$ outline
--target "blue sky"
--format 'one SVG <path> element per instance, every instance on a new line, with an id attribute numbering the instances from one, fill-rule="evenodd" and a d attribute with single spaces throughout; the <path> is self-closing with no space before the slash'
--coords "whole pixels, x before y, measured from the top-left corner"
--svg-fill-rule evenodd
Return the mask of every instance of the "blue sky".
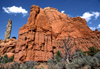
<path id="1" fill-rule="evenodd" d="M 12 21 L 12 26 L 11 37 L 15 36 L 16 37 L 18 38 L 19 28 L 23 26 L 23 25 L 27 23 L 27 18 L 29 17 L 30 9 L 32 5 L 37 5 L 41 7 L 42 8 L 49 7 L 53 7 L 58 9 L 58 11 L 59 11 L 66 14 L 70 17 L 74 17 L 79 16 L 86 19 L 88 25 L 91 29 L 92 30 L 98 29 L 100 32 L 100 1 L 98 0 L 0 0 L 0 39 L 4 39 L 5 32 L 8 19 L 11 19 Z"/>

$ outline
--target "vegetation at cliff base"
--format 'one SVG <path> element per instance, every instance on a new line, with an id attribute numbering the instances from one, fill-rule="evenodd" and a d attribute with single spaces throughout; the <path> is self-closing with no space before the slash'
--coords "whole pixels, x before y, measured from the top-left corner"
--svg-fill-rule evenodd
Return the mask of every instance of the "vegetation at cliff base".
<path id="1" fill-rule="evenodd" d="M 12 57 L 8 59 L 8 56 L 6 55 L 3 56 L 5 57 L 1 56 L 0 59 L 0 63 L 5 63 L 12 62 L 14 58 L 14 56 L 12 56 Z"/>
<path id="2" fill-rule="evenodd" d="M 88 55 L 93 56 L 98 52 L 99 52 L 99 48 L 98 50 L 97 48 L 92 46 L 93 47 L 87 48 L 90 50 L 86 53 L 88 53 Z"/>

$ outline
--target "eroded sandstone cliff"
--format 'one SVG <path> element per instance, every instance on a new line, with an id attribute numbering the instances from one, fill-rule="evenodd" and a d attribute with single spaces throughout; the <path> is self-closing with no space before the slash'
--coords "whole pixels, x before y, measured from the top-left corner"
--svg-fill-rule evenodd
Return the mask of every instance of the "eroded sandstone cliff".
<path id="1" fill-rule="evenodd" d="M 75 46 L 72 48 L 73 52 L 76 48 L 80 48 L 84 51 L 88 51 L 88 47 L 94 46 L 98 48 L 99 50 L 100 42 L 100 32 L 98 31 L 92 31 L 87 25 L 87 24 L 86 20 L 80 17 L 71 18 L 66 15 L 67 14 L 61 13 L 57 10 L 58 9 L 48 7 L 43 9 L 38 6 L 34 5 L 31 6 L 30 15 L 27 22 L 24 26 L 19 29 L 19 36 L 16 45 L 16 47 L 14 47 L 15 51 L 14 52 L 14 61 L 24 62 L 27 61 L 46 61 L 50 58 L 53 57 L 56 52 L 57 48 L 58 50 L 58 47 L 63 54 L 64 52 L 63 48 L 59 45 L 59 41 L 61 41 L 63 36 L 67 38 L 68 34 L 69 33 L 70 33 L 70 37 L 71 39 L 75 39 Z"/>

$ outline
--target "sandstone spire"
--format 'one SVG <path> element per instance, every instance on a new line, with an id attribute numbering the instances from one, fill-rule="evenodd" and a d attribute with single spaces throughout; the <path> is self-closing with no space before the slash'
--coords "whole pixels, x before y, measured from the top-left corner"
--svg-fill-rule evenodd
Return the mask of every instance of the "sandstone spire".
<path id="1" fill-rule="evenodd" d="M 4 40 L 9 39 L 11 34 L 12 24 L 11 18 L 10 20 L 9 18 L 8 23 L 6 27 L 5 35 Z"/>

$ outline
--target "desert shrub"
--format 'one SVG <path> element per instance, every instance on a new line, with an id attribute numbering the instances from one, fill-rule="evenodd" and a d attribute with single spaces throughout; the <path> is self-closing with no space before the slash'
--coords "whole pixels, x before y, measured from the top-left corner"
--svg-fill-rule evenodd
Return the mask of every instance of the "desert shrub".
<path id="1" fill-rule="evenodd" d="M 66 68 L 66 64 L 63 62 L 59 62 L 56 64 L 56 68 L 57 67 L 60 69 L 65 69 Z"/>
<path id="2" fill-rule="evenodd" d="M 4 65 L 5 67 L 5 69 L 9 69 L 9 64 Z"/>
<path id="3" fill-rule="evenodd" d="M 6 55 L 5 54 L 3 58 L 2 61 L 3 59 L 2 63 L 7 63 L 8 61 L 8 56 Z"/>
<path id="4" fill-rule="evenodd" d="M 48 69 L 65 69 L 66 67 L 66 61 L 63 59 L 62 58 L 59 62 L 51 58 L 51 60 L 50 58 L 47 62 L 48 66 Z"/>
<path id="5" fill-rule="evenodd" d="M 78 68 L 83 67 L 86 65 L 90 66 L 92 68 L 99 66 L 100 66 L 99 59 L 96 57 L 87 56 L 83 58 L 77 58 L 73 59 L 72 63 L 76 64 L 80 67 Z"/>
<path id="6" fill-rule="evenodd" d="M 90 64 L 89 60 L 93 58 L 90 56 L 84 56 L 81 52 L 81 51 L 74 53 L 75 57 L 70 61 L 73 61 L 69 63 L 71 64 L 67 64 L 67 68 L 70 68 L 68 69 L 73 68 L 77 68 L 75 69 L 83 67 L 86 65 L 90 65 Z M 68 67 L 68 65 L 69 65 L 69 66 Z"/>
<path id="7" fill-rule="evenodd" d="M 12 62 L 14 58 L 14 54 L 11 58 L 9 58 L 7 62 Z"/>
<path id="8" fill-rule="evenodd" d="M 20 64 L 18 62 L 14 62 L 14 63 L 9 65 L 9 69 L 20 69 Z"/>
<path id="9" fill-rule="evenodd" d="M 21 64 L 20 65 L 21 69 L 26 69 L 26 65 L 23 63 Z"/>
<path id="10" fill-rule="evenodd" d="M 12 56 L 12 57 L 8 59 L 8 56 L 6 55 L 5 54 L 3 58 L 1 55 L 0 59 L 0 63 L 3 63 L 12 62 L 14 58 L 14 56 Z"/>
<path id="11" fill-rule="evenodd" d="M 90 56 L 86 56 L 82 59 L 84 60 L 86 65 L 90 65 L 90 60 L 93 58 Z"/>
<path id="12" fill-rule="evenodd" d="M 43 61 L 43 65 L 46 65 L 45 61 L 44 63 Z"/>
<path id="13" fill-rule="evenodd" d="M 99 67 L 94 67 L 92 68 L 91 66 L 91 69 L 100 69 Z"/>
<path id="14" fill-rule="evenodd" d="M 98 58 L 98 59 L 100 63 L 100 52 L 99 52 L 92 57 L 94 57 Z"/>
<path id="15" fill-rule="evenodd" d="M 48 66 L 48 69 L 59 69 L 59 66 L 55 65 L 57 64 L 57 61 L 51 58 L 51 60 L 50 58 L 47 62 Z"/>
<path id="16" fill-rule="evenodd" d="M 59 66 L 50 64 L 49 66 L 48 64 L 48 69 L 60 69 Z"/>
<path id="17" fill-rule="evenodd" d="M 4 57 L 0 56 L 0 60 L 2 60 L 2 58 Z"/>
<path id="18" fill-rule="evenodd" d="M 37 62 L 32 61 L 28 61 L 26 62 L 25 63 L 26 69 L 29 68 L 33 68 L 36 64 L 37 66 Z"/>
<path id="19" fill-rule="evenodd" d="M 59 50 L 56 52 L 55 58 L 58 63 L 61 59 L 61 54 Z"/>
<path id="20" fill-rule="evenodd" d="M 87 69 L 91 69 L 91 66 L 89 65 L 87 65 Z"/>
<path id="21" fill-rule="evenodd" d="M 87 68 L 89 69 L 93 68 L 99 66 L 100 66 L 99 59 L 95 57 L 87 56 L 86 56 L 82 58 L 74 58 L 72 62 L 74 64 L 79 66 L 80 67 L 78 68 L 83 67 L 86 65 L 90 66 Z M 90 68 L 90 67 L 91 67 L 92 68 Z"/>
<path id="22" fill-rule="evenodd" d="M 86 52 L 85 54 L 80 48 L 81 53 L 85 56 L 86 56 Z"/>
<path id="23" fill-rule="evenodd" d="M 73 64 L 78 65 L 78 67 L 83 67 L 85 64 L 86 63 L 83 58 L 77 57 L 79 58 L 74 58 L 72 61 Z"/>
<path id="24" fill-rule="evenodd" d="M 41 66 L 37 69 L 45 69 L 43 68 L 45 67 Z"/>
<path id="25" fill-rule="evenodd" d="M 9 64 L 3 65 L 5 64 L 0 64 L 0 69 L 36 69 L 37 68 L 33 66 L 37 65 L 37 62 L 31 61 L 27 61 L 27 62 L 20 64 L 17 62 L 11 63 L 13 64 Z M 5 67 L 6 68 L 4 68 L 4 67 Z"/>
<path id="26" fill-rule="evenodd" d="M 98 58 L 94 57 L 93 56 L 92 59 L 90 59 L 89 63 L 91 64 L 89 65 L 95 67 L 100 65 L 99 60 Z"/>
<path id="27" fill-rule="evenodd" d="M 20 68 L 20 64 L 18 62 L 14 62 L 13 64 L 15 67 L 15 69 L 19 69 Z"/>
<path id="28" fill-rule="evenodd" d="M 73 63 L 73 62 L 66 64 L 66 69 L 78 69 L 80 67 L 78 65 Z"/>
<path id="29" fill-rule="evenodd" d="M 80 50 L 79 52 L 75 52 L 74 55 L 77 59 L 77 57 L 83 58 L 84 56 L 81 52 Z"/>
<path id="30" fill-rule="evenodd" d="M 96 68 L 98 66 L 100 66 L 99 59 L 98 60 L 99 56 L 97 59 L 97 57 L 86 56 L 82 58 L 80 57 L 74 58 L 71 63 L 70 63 L 68 67 L 69 67 L 69 69 L 71 68 L 70 67 L 80 68 L 85 66 L 86 65 L 90 66 L 91 68 L 90 69 L 95 67 Z M 97 54 L 99 55 L 99 53 Z M 96 54 L 95 56 L 97 56 Z"/>
<path id="31" fill-rule="evenodd" d="M 66 65 L 66 69 L 78 69 L 84 67 L 86 64 L 87 66 L 87 62 L 89 65 L 89 62 L 84 59 L 86 58 L 74 58 L 73 61 Z M 90 67 L 92 66 L 88 65 L 88 69 L 92 69 Z"/>
<path id="32" fill-rule="evenodd" d="M 1 55 L 0 57 L 0 63 L 2 63 L 2 61 L 3 57 Z"/>
<path id="33" fill-rule="evenodd" d="M 100 50 L 95 47 L 91 47 L 87 48 L 89 49 L 88 53 L 87 51 L 88 55 L 93 56 L 98 52 L 100 52 L 98 51 Z"/>
<path id="34" fill-rule="evenodd" d="M 48 66 L 50 64 L 57 64 L 57 61 L 51 58 L 47 61 Z"/>
<path id="35" fill-rule="evenodd" d="M 34 69 L 38 69 L 35 67 L 31 68 Z"/>

